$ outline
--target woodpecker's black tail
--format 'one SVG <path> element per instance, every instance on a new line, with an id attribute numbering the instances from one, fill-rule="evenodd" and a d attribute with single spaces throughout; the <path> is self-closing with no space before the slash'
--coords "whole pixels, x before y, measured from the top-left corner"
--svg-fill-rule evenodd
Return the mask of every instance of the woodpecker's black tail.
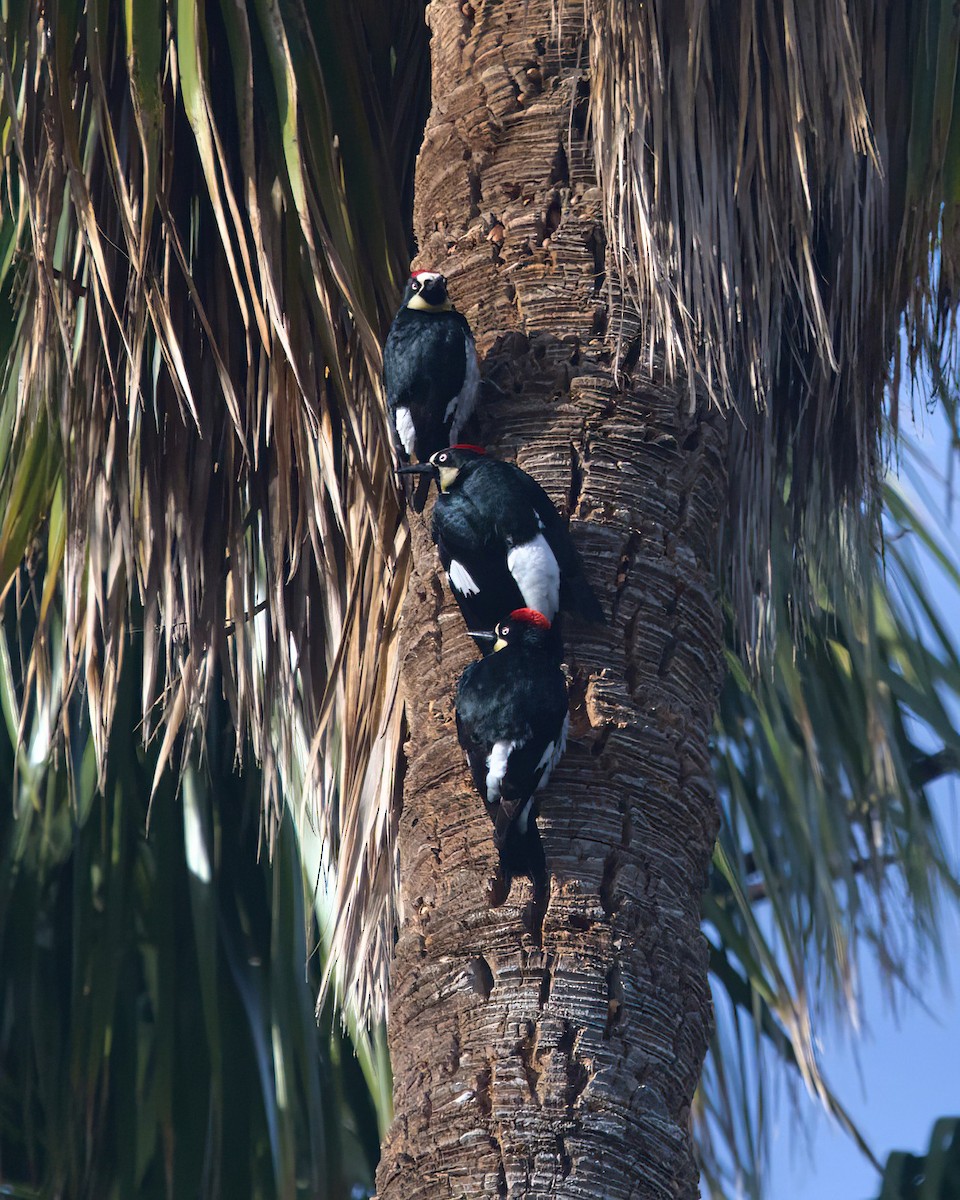
<path id="1" fill-rule="evenodd" d="M 562 581 L 561 608 L 579 618 L 600 624 L 606 624 L 606 618 L 599 601 L 591 586 L 584 576 L 578 573 L 569 577 L 564 576 Z"/>
<path id="2" fill-rule="evenodd" d="M 514 877 L 522 875 L 530 878 L 537 896 L 545 894 L 547 886 L 547 874 L 545 854 L 536 821 L 531 814 L 526 824 L 526 829 L 522 834 L 514 823 L 508 828 L 503 845 L 499 846 L 500 867 L 503 884 L 502 896 L 498 897 L 493 906 L 497 907 L 508 899 Z"/>

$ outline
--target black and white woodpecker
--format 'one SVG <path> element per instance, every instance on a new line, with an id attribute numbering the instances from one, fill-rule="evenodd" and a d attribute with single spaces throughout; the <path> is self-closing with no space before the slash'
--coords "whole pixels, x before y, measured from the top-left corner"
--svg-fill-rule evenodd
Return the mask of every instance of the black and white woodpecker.
<path id="1" fill-rule="evenodd" d="M 515 608 L 531 608 L 541 613 L 552 623 L 560 610 L 589 620 L 604 622 L 603 610 L 583 573 L 581 561 L 562 517 L 538 482 L 514 464 L 490 457 L 481 447 L 452 445 L 432 455 L 427 463 L 402 468 L 401 473 L 430 473 L 437 481 L 439 493 L 432 515 L 432 532 L 455 599 L 470 629 L 488 630 Z"/>
<path id="2" fill-rule="evenodd" d="M 389 410 L 404 461 L 426 462 L 430 456 L 458 439 L 477 402 L 480 378 L 474 339 L 466 318 L 453 307 L 443 274 L 431 271 L 416 271 L 409 278 L 400 307 L 389 330 L 383 353 L 383 374 Z M 422 510 L 427 488 L 419 490 L 417 510 Z"/>
<path id="3" fill-rule="evenodd" d="M 546 882 L 546 861 L 536 819 L 538 812 L 536 793 L 545 786 L 565 747 L 569 721 L 567 685 L 560 663 L 560 641 L 544 614 L 524 607 L 510 613 L 491 631 L 472 631 L 473 637 L 489 639 L 495 652 L 468 665 L 459 679 L 455 700 L 458 736 L 469 764 L 474 782 L 494 826 L 494 843 L 499 853 L 505 898 L 514 875 L 529 875 L 537 892 L 544 893 Z"/>

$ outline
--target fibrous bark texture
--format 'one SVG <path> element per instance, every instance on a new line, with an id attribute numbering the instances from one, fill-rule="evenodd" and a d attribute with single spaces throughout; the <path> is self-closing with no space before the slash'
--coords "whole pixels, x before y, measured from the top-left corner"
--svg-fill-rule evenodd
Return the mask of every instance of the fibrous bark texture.
<path id="1" fill-rule="evenodd" d="M 542 799 L 541 827 L 552 884 L 541 927 L 526 880 L 517 880 L 506 905 L 491 908 L 488 886 L 496 865 L 490 827 L 456 741 L 453 705 L 455 680 L 475 652 L 447 590 L 425 523 L 414 523 L 414 573 L 405 611 L 403 685 L 410 732 L 400 833 L 403 921 L 394 961 L 390 1006 L 396 1118 L 385 1144 L 378 1180 L 380 1200 L 419 1197 L 694 1197 L 698 1188 L 688 1119 L 711 1025 L 706 946 L 700 931 L 700 899 L 717 824 L 707 740 L 721 671 L 721 624 L 714 582 L 716 527 L 723 494 L 723 424 L 680 387 L 666 386 L 655 365 L 631 363 L 630 344 L 643 319 L 610 280 L 586 115 L 590 87 L 582 5 L 566 2 L 556 25 L 549 0 L 432 1 L 433 102 L 419 163 L 415 217 L 421 265 L 443 270 L 478 337 L 486 380 L 480 436 L 535 476 L 572 519 L 574 535 L 610 624 L 563 626 L 571 681 L 571 741 Z M 615 372 L 615 334 L 624 332 L 624 359 Z"/>

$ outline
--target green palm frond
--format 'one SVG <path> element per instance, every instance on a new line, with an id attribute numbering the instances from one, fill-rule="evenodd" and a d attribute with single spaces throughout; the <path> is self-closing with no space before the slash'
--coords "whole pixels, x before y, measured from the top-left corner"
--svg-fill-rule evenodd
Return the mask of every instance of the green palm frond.
<path id="1" fill-rule="evenodd" d="M 396 615 L 408 554 L 391 475 L 391 447 L 380 390 L 379 334 L 393 311 L 408 255 L 401 197 L 408 197 L 426 67 L 426 38 L 420 5 L 125 4 L 104 0 L 85 6 L 11 0 L 0 26 L 0 183 L 7 201 L 0 245 L 5 359 L 0 408 L 0 592 L 28 591 L 39 567 L 43 592 L 33 597 L 18 704 L 37 711 L 52 745 L 68 734 L 67 697 L 81 691 L 89 711 L 100 787 L 108 781 L 110 740 L 134 608 L 142 610 L 141 735 L 159 743 L 153 792 L 169 764 L 183 772 L 195 743 L 203 745 L 211 697 L 221 687 L 229 702 L 238 758 L 250 745 L 262 769 L 266 841 L 273 846 L 283 783 L 297 788 L 341 871 L 337 953 L 360 1006 L 379 1007 L 393 920 L 391 800 L 401 721 L 396 703 Z"/>
<path id="2" fill-rule="evenodd" d="M 120 682 L 119 710 L 104 793 L 99 793 L 95 749 L 78 702 L 70 704 L 72 761 L 51 772 L 36 757 L 33 727 L 20 742 L 17 809 L 11 791 L 19 730 L 9 719 L 0 730 L 0 1042 L 0 1135 L 4 1183 L 18 1183 L 14 1194 L 160 1198 L 172 1195 L 250 1197 L 347 1196 L 354 1185 L 370 1186 L 377 1153 L 376 1123 L 350 1046 L 327 1010 L 318 1028 L 313 1011 L 320 966 L 304 975 L 308 930 L 316 930 L 304 907 L 305 883 L 291 822 L 281 827 L 272 864 L 256 861 L 261 787 L 256 771 L 231 774 L 232 748 L 220 706 L 213 706 L 206 767 L 186 764 L 179 806 L 169 776 L 161 783 L 148 839 L 142 832 L 159 748 L 138 751 L 133 728 L 136 680 L 129 666 Z"/>
<path id="3" fill-rule="evenodd" d="M 960 695 L 960 646 L 944 626 L 915 556 L 919 545 L 939 563 L 954 594 L 960 594 L 959 565 L 895 485 L 886 485 L 887 534 L 885 560 L 878 560 L 870 589 L 857 601 L 843 582 L 822 577 L 814 583 L 821 604 L 796 652 L 782 620 L 772 672 L 752 681 L 732 651 L 718 719 L 716 762 L 724 817 L 705 909 L 715 983 L 727 997 L 718 1007 L 718 1028 L 700 1102 L 703 1137 L 716 1195 L 725 1195 L 721 1154 L 710 1154 L 711 1136 L 734 1154 L 735 1172 L 751 1197 L 761 1195 L 765 1074 L 762 1063 L 771 1057 L 789 1065 L 806 1087 L 855 1138 L 862 1141 L 829 1082 L 816 1050 L 815 1031 L 831 1011 L 856 1026 L 858 995 L 856 964 L 864 951 L 874 954 L 892 982 L 912 991 L 922 966 L 936 964 L 943 897 L 956 901 L 960 887 L 926 790 L 935 779 L 960 770 L 960 733 L 955 716 Z"/>

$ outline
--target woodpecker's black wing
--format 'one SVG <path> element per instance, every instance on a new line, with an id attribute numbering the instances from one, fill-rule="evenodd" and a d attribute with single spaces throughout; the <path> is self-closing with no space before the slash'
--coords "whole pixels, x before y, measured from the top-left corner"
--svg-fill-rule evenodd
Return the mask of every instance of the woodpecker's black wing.
<path id="1" fill-rule="evenodd" d="M 385 343 L 383 373 L 390 412 L 406 455 L 424 462 L 434 453 L 450 444 L 451 428 L 465 420 L 475 403 L 479 380 L 473 337 L 466 319 L 455 310 L 433 313 L 401 308 L 392 324 Z"/>
<path id="2" fill-rule="evenodd" d="M 433 536 L 453 594 L 470 629 L 491 630 L 513 610 L 524 605 L 524 599 L 508 567 L 505 550 L 495 525 L 490 526 L 464 489 L 450 495 L 438 497 L 433 513 Z M 479 647 L 487 654 L 491 648 L 489 642 L 482 642 Z"/>
<path id="3" fill-rule="evenodd" d="M 495 693 L 481 683 L 475 690 L 464 674 L 458 687 L 456 712 L 458 737 L 467 758 L 474 785 L 483 801 L 485 810 L 494 827 L 494 844 L 497 850 L 505 888 L 508 893 L 515 874 L 528 874 L 537 884 L 545 875 L 545 859 L 536 821 L 532 793 L 524 795 L 513 789 L 509 795 L 502 795 L 496 782 L 496 772 L 519 751 L 513 747 L 513 739 L 491 738 L 491 730 L 510 729 L 521 743 L 531 732 L 525 723 L 520 727 L 509 721 L 495 721 L 492 726 L 486 718 L 497 704 Z M 497 758 L 507 747 L 511 748 L 503 765 Z M 471 666 L 478 668 L 494 659 L 485 659 Z M 526 763 L 532 753 L 520 752 Z M 504 716 L 501 708 L 497 715 Z"/>
<path id="4" fill-rule="evenodd" d="M 482 797 L 486 796 L 487 757 L 492 742 L 488 742 L 491 725 L 488 709 L 495 694 L 495 688 L 485 660 L 479 660 L 471 663 L 465 668 L 458 681 L 455 693 L 455 708 L 458 738 L 467 758 L 475 787 Z"/>
<path id="5" fill-rule="evenodd" d="M 535 797 L 510 796 L 491 803 L 487 800 L 487 777 L 490 748 L 485 742 L 476 738 L 457 709 L 458 737 L 466 755 L 475 787 L 483 800 L 485 809 L 494 827 L 494 844 L 497 850 L 504 889 L 502 899 L 509 893 L 513 878 L 517 875 L 526 875 L 533 881 L 535 888 L 541 889 L 546 882 L 546 860 L 536 820 L 538 809 Z"/>
<path id="6" fill-rule="evenodd" d="M 543 488 L 528 474 L 514 464 L 503 463 L 512 473 L 512 484 L 518 495 L 523 495 L 535 512 L 542 526 L 543 535 L 554 554 L 560 569 L 560 608 L 577 616 L 599 623 L 605 623 L 605 616 L 596 595 L 584 574 L 581 559 L 571 537 L 568 526 Z"/>

